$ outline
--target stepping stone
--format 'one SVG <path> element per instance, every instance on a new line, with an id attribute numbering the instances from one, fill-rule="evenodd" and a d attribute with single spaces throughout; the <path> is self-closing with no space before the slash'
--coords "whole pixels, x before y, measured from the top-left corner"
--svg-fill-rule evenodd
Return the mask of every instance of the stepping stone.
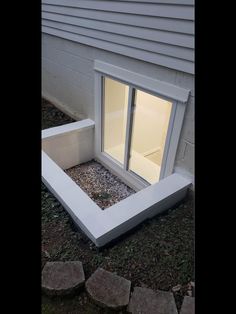
<path id="1" fill-rule="evenodd" d="M 85 285 L 87 291 L 92 300 L 98 305 L 104 308 L 109 308 L 115 310 L 119 310 L 127 306 L 129 302 L 130 291 L 131 283 L 130 281 L 113 273 L 106 271 L 102 268 L 98 268 L 86 282 Z"/>
<path id="2" fill-rule="evenodd" d="M 47 262 L 44 267 L 42 273 L 42 288 L 44 292 L 48 295 L 66 295 L 74 293 L 75 291 L 83 286 L 85 282 L 85 278 L 82 263 L 78 261 L 70 261 L 68 262 Z"/>
<path id="3" fill-rule="evenodd" d="M 181 309 L 180 314 L 194 314 L 195 312 L 195 298 L 193 297 L 185 296 L 183 302 Z"/>
<path id="4" fill-rule="evenodd" d="M 127 311 L 133 314 L 178 314 L 173 293 L 159 290 L 155 291 L 147 288 L 135 287 L 130 300 Z"/>

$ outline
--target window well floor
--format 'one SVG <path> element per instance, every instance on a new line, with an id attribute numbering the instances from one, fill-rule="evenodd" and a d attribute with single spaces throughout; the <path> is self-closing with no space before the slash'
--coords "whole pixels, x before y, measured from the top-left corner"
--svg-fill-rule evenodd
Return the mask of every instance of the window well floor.
<path id="1" fill-rule="evenodd" d="M 135 191 L 129 187 L 102 165 L 98 162 L 94 160 L 89 161 L 65 170 L 66 174 L 71 177 L 73 181 L 77 183 L 80 187 L 101 209 L 105 209 L 109 207 L 135 193 Z"/>

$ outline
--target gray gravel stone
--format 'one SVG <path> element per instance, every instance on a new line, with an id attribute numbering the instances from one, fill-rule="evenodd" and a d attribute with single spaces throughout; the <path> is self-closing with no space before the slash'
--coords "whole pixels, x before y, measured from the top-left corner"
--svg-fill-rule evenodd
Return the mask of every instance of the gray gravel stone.
<path id="1" fill-rule="evenodd" d="M 185 296 L 183 302 L 181 309 L 180 314 L 194 314 L 195 312 L 195 298 L 193 297 Z"/>
<path id="2" fill-rule="evenodd" d="M 67 262 L 47 262 L 44 267 L 42 273 L 42 288 L 44 292 L 48 295 L 66 295 L 74 293 L 75 291 L 83 286 L 85 282 L 85 278 L 82 263 L 78 261 L 69 261 Z"/>
<path id="3" fill-rule="evenodd" d="M 109 308 L 115 310 L 120 310 L 128 305 L 129 301 L 131 282 L 122 277 L 116 275 L 101 268 L 98 268 L 86 282 L 85 285 L 87 291 L 92 300 L 98 305 L 105 308 Z"/>
<path id="4" fill-rule="evenodd" d="M 117 177 L 99 163 L 94 160 L 88 162 L 80 164 L 74 167 L 65 170 L 66 174 L 70 176 L 74 182 L 76 182 L 101 209 L 105 209 L 126 198 L 135 193 L 135 191 L 129 187 L 124 183 Z"/>
<path id="5" fill-rule="evenodd" d="M 135 287 L 133 292 L 127 309 L 129 313 L 136 314 L 178 314 L 173 294 L 171 292 L 159 291 L 160 290 L 154 291 L 147 288 Z"/>

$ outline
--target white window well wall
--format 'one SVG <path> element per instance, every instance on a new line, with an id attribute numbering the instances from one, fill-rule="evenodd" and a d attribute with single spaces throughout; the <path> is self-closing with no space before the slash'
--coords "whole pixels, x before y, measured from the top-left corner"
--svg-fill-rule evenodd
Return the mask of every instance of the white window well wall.
<path id="1" fill-rule="evenodd" d="M 179 174 L 172 173 L 176 151 L 184 114 L 185 106 L 188 99 L 189 91 L 164 82 L 152 79 L 96 60 L 95 65 L 95 107 L 96 111 L 95 122 L 88 119 L 48 129 L 42 131 L 42 180 L 49 189 L 62 204 L 79 228 L 99 247 L 106 244 L 137 225 L 146 219 L 164 211 L 178 202 L 184 197 L 191 182 Z M 135 93 L 140 93 L 141 97 L 149 94 L 160 99 L 165 103 L 166 122 L 168 126 L 164 135 L 164 147 L 160 172 L 157 182 L 152 184 L 134 167 L 129 169 L 129 161 L 132 157 L 131 155 L 139 152 L 132 153 L 134 130 L 132 135 L 134 119 L 131 111 Z M 97 159 L 129 185 L 136 189 L 136 193 L 103 211 L 63 170 L 93 159 Z M 118 126 L 122 124 L 123 133 L 114 134 L 123 146 L 123 154 L 122 158 L 108 150 L 114 146 L 111 138 L 104 139 L 104 131 L 109 130 L 109 118 L 108 125 L 104 127 L 104 77 L 122 84 L 118 85 L 123 92 L 124 106 L 125 110 L 119 110 L 120 118 Z M 145 154 L 150 155 L 156 148 L 155 143 L 150 147 L 145 148 Z M 156 98 L 150 98 L 150 103 L 155 104 Z M 119 101 L 116 105 L 120 105 Z"/>

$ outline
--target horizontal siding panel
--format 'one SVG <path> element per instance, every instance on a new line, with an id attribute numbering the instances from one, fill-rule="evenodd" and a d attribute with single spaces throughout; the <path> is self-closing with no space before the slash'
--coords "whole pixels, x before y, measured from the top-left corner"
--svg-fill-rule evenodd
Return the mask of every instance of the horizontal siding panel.
<path id="1" fill-rule="evenodd" d="M 140 0 L 118 0 L 121 2 L 143 2 L 147 3 L 164 4 L 179 4 L 188 5 L 192 5 L 194 4 L 194 0 L 146 0 L 148 1 Z M 97 1 L 101 1 L 99 0 L 94 0 Z M 111 1 L 109 0 L 104 0 L 107 1 Z M 91 0 L 87 0 L 89 1 Z"/>
<path id="2" fill-rule="evenodd" d="M 101 21 L 111 22 L 126 25 L 136 26 L 145 28 L 156 29 L 180 33 L 194 35 L 194 22 L 185 20 L 167 18 L 151 17 L 152 16 L 126 14 L 114 12 L 110 12 L 91 10 L 87 9 L 75 8 L 61 6 L 49 5 L 43 5 L 42 12 L 55 13 L 63 15 L 67 15 L 87 19 L 88 21 L 92 20 Z"/>
<path id="3" fill-rule="evenodd" d="M 194 48 L 194 41 L 192 36 L 185 34 L 174 34 L 170 32 L 161 31 L 157 30 L 152 30 L 130 26 L 127 26 L 119 24 L 108 23 L 106 22 L 94 21 L 72 17 L 70 16 L 64 16 L 56 14 L 48 13 L 43 13 L 42 16 L 45 20 L 46 19 L 53 21 L 61 22 L 61 24 L 68 24 L 75 25 L 96 30 L 100 30 L 111 33 L 120 34 L 127 36 L 139 38 L 144 38 L 147 40 L 175 45 L 190 48 Z"/>
<path id="4" fill-rule="evenodd" d="M 158 53 L 191 61 L 193 61 L 194 58 L 192 49 L 186 49 L 181 47 L 162 44 L 157 43 L 135 38 L 114 34 L 109 33 L 105 33 L 100 31 L 83 28 L 75 26 L 44 20 L 42 25 L 55 28 L 93 38 L 95 38 L 107 41 L 126 46 L 140 49 L 155 53 Z"/>
<path id="5" fill-rule="evenodd" d="M 125 2 L 121 3 L 118 1 L 98 1 L 90 0 L 92 1 L 78 0 L 43 0 L 41 4 L 50 4 L 66 6 L 71 7 L 76 7 L 88 9 L 105 11 L 127 13 L 143 15 L 145 13 L 146 16 L 154 16 L 174 18 L 179 19 L 190 20 L 194 20 L 194 10 L 193 6 L 179 5 L 161 4 L 157 4 L 149 3 L 148 5 L 143 2 L 137 3 Z"/>
<path id="6" fill-rule="evenodd" d="M 148 1 L 134 0 L 111 1 L 103 0 L 42 0 L 42 32 L 63 38 L 89 46 L 109 51 L 170 68 L 183 72 L 193 74 L 194 72 L 194 0 L 152 0 Z"/>
<path id="7" fill-rule="evenodd" d="M 110 51 L 120 54 L 128 56 L 134 58 L 157 64 L 181 71 L 191 73 L 193 74 L 194 70 L 194 67 L 192 62 L 185 60 L 178 59 L 166 56 L 145 51 L 141 51 L 134 48 L 122 46 L 120 45 L 95 39 L 61 30 L 45 26 L 42 26 L 42 32 L 52 35 L 60 37 L 66 39 L 74 41 L 87 45 L 91 45 L 91 46 Z"/>

